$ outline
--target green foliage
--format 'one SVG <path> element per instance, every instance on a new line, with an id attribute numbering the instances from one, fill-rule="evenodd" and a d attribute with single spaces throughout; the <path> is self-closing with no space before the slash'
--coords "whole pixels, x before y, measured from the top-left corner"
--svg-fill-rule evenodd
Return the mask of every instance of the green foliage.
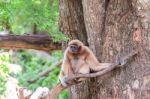
<path id="1" fill-rule="evenodd" d="M 39 86 L 43 86 L 43 87 L 45 86 L 50 87 L 57 82 L 57 78 L 58 78 L 57 76 L 59 72 L 59 68 L 55 68 L 53 71 L 48 74 L 50 76 L 38 78 L 40 79 L 35 83 L 31 84 L 27 82 L 27 80 L 32 79 L 37 77 L 37 73 L 38 74 L 43 71 L 47 69 L 47 68 L 51 68 L 49 67 L 53 65 L 52 64 L 58 61 L 61 57 L 61 53 L 59 52 L 56 53 L 58 54 L 55 54 L 56 52 L 52 54 L 52 56 L 50 60 L 48 60 L 43 57 L 38 57 L 35 53 L 28 51 L 30 52 L 25 52 L 23 51 L 18 54 L 19 59 L 18 63 L 22 66 L 23 66 L 23 70 L 24 70 L 21 75 L 19 75 L 20 84 L 24 86 L 26 86 L 31 89 L 33 90 L 37 88 Z"/>
<path id="2" fill-rule="evenodd" d="M 9 75 L 9 67 L 8 69 L 7 64 L 10 60 L 9 53 L 5 52 L 6 53 L 1 53 L 0 56 L 0 94 L 1 94 L 3 94 L 5 90 L 5 84 Z M 0 99 L 2 96 L 0 95 Z"/>
<path id="3" fill-rule="evenodd" d="M 9 1 L 0 0 L 0 24 L 1 26 L 5 26 L 5 25 L 9 26 L 12 33 L 17 34 L 21 34 L 28 33 L 28 34 L 32 33 L 33 27 L 34 26 L 36 26 L 36 31 L 40 32 L 44 32 L 49 33 L 49 35 L 53 37 L 54 41 L 63 40 L 67 40 L 67 39 L 63 34 L 59 32 L 58 25 L 58 21 L 57 23 L 58 17 L 58 1 L 56 0 L 7 0 Z"/>
<path id="4" fill-rule="evenodd" d="M 61 67 L 57 67 L 50 72 L 47 76 L 40 77 L 36 82 L 32 83 L 28 83 L 28 79 L 29 80 L 36 78 L 39 73 L 48 69 L 48 68 L 52 68 L 54 63 L 55 63 L 62 59 L 62 53 L 59 51 L 53 52 L 51 55 L 50 59 L 47 59 L 38 55 L 38 53 L 34 53 L 31 51 L 20 51 L 17 55 L 18 59 L 19 59 L 17 63 L 19 63 L 23 68 L 23 69 L 22 73 L 17 76 L 18 79 L 19 77 L 19 82 L 21 87 L 22 86 L 29 88 L 28 89 L 34 90 L 40 86 L 42 87 L 46 87 L 51 88 L 58 83 L 58 76 L 60 68 Z M 62 93 L 59 97 L 59 99 L 68 99 L 66 98 L 67 96 L 66 92 L 62 92 Z"/>
<path id="5" fill-rule="evenodd" d="M 50 59 L 43 56 L 42 58 L 39 54 L 39 52 L 29 51 L 18 51 L 12 58 L 9 53 L 10 52 L 4 52 L 0 54 L 0 89 L 0 99 L 3 99 L 4 94 L 6 87 L 5 89 L 5 85 L 7 81 L 8 77 L 10 77 L 10 75 L 17 79 L 18 79 L 19 85 L 26 88 L 31 90 L 33 91 L 39 87 L 47 87 L 51 89 L 52 87 L 58 83 L 58 76 L 60 68 L 59 66 L 55 67 L 47 76 L 40 77 L 36 82 L 32 83 L 28 83 L 28 80 L 36 78 L 39 73 L 48 69 L 49 68 L 53 68 L 55 62 L 57 62 L 62 59 L 62 55 L 61 51 L 56 51 L 51 54 Z M 8 65 L 13 61 L 14 61 L 13 57 L 15 57 L 15 60 L 18 65 L 19 63 L 22 68 L 22 72 L 21 73 L 13 74 L 10 71 Z M 66 91 L 64 91 L 59 95 L 58 99 L 67 99 L 67 95 Z"/>
<path id="6" fill-rule="evenodd" d="M 0 31 L 2 31 L 3 27 L 7 26 L 11 33 L 19 35 L 22 34 L 28 34 L 32 33 L 34 25 L 36 27 L 36 31 L 39 32 L 43 33 L 47 33 L 52 37 L 54 42 L 62 40 L 68 40 L 68 38 L 66 37 L 59 31 L 58 26 L 58 0 L 0 0 Z M 42 77 L 38 79 L 35 83 L 28 83 L 27 80 L 36 78 L 39 73 L 45 70 L 47 70 L 47 68 L 52 68 L 54 63 L 58 61 L 62 58 L 62 53 L 57 51 L 57 52 L 52 53 L 51 57 L 48 61 L 44 56 L 39 56 L 35 53 L 31 51 L 19 51 L 16 56 L 17 58 L 17 62 L 15 59 L 15 64 L 20 64 L 22 67 L 22 72 L 18 74 L 11 74 L 11 77 L 12 76 L 19 80 L 20 87 L 21 86 L 26 87 L 29 89 L 34 90 L 38 87 L 43 86 L 51 88 L 58 82 L 58 77 L 59 69 L 61 69 L 57 67 L 52 71 L 45 77 Z M 5 84 L 9 75 L 8 62 L 10 63 L 10 57 L 8 53 L 4 55 L 0 55 L 0 94 L 3 94 L 3 93 L 5 89 Z M 59 99 L 67 99 L 67 93 L 64 91 L 59 97 Z M 14 57 L 12 57 L 11 60 L 14 60 Z M 1 95 L 0 95 L 0 99 L 1 99 Z"/>

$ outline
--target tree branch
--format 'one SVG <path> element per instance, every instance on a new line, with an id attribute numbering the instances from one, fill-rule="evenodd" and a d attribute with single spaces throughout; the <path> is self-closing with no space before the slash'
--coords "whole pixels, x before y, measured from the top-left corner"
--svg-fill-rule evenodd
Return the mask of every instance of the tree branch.
<path id="1" fill-rule="evenodd" d="M 0 35 L 0 48 L 9 49 L 33 49 L 46 51 L 59 50 L 61 49 L 61 43 L 59 42 L 57 43 L 53 42 L 51 38 L 47 35 Z"/>
<path id="2" fill-rule="evenodd" d="M 129 62 L 136 54 L 137 56 L 138 51 L 133 51 L 135 52 L 130 52 L 132 53 L 122 58 L 119 58 L 118 62 L 119 61 L 117 64 L 112 63 L 112 65 L 105 69 L 95 73 L 85 74 L 76 74 L 69 76 L 65 79 L 67 79 L 67 81 L 71 81 L 78 78 L 89 78 L 94 77 L 101 76 L 111 71 L 115 68 L 117 67 L 121 67 L 125 66 L 125 64 Z M 71 82 L 73 83 L 69 83 L 67 87 L 62 86 L 61 83 L 59 83 L 54 87 L 53 87 L 49 93 L 49 99 L 56 99 L 60 92 L 65 89 L 73 85 L 80 83 L 81 82 Z"/>

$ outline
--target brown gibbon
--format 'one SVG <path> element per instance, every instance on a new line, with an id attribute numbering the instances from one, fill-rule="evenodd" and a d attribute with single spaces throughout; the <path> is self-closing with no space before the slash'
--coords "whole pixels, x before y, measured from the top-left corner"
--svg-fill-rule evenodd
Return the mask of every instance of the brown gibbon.
<path id="1" fill-rule="evenodd" d="M 61 82 L 61 83 L 63 86 L 67 86 L 67 83 L 65 79 L 68 76 L 70 76 L 74 74 L 79 74 L 79 73 L 83 74 L 87 74 L 90 73 L 91 69 L 93 71 L 99 71 L 104 69 L 113 64 L 109 63 L 99 63 L 99 62 L 96 57 L 91 50 L 80 41 L 78 40 L 71 40 L 69 43 L 67 48 L 66 49 L 64 53 L 64 57 L 63 62 L 61 68 L 60 75 L 59 73 L 59 78 Z M 79 81 L 83 80 L 85 78 L 80 78 Z"/>

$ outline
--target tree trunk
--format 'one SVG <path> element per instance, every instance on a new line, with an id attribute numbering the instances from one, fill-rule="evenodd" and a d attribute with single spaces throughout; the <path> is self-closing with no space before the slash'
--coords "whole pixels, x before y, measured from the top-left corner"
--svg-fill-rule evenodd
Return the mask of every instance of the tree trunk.
<path id="1" fill-rule="evenodd" d="M 129 53 L 134 50 L 139 50 L 138 55 L 129 63 L 128 63 L 126 67 L 121 69 L 117 69 L 111 72 L 103 77 L 94 78 L 84 82 L 78 85 L 71 87 L 70 92 L 70 99 L 150 99 L 150 66 L 150 43 L 149 45 L 150 39 L 150 6 L 149 8 L 150 0 L 81 0 L 59 0 L 60 16 L 60 27 L 61 31 L 68 35 L 72 37 L 71 39 L 76 38 L 88 43 L 89 46 L 98 58 L 100 62 L 115 62 L 116 56 L 120 56 L 121 57 Z"/>
<path id="2" fill-rule="evenodd" d="M 70 39 L 79 39 L 85 43 L 87 46 L 87 37 L 86 30 L 84 25 L 84 21 L 83 12 L 82 4 L 81 0 L 59 0 L 59 11 L 60 17 L 59 24 L 60 30 L 64 32 L 64 34 L 68 35 Z"/>

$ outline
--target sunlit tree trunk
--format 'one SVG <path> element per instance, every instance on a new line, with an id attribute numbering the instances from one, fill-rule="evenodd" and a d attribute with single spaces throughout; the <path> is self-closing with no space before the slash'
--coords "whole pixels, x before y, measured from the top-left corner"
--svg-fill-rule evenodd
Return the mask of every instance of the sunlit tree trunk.
<path id="1" fill-rule="evenodd" d="M 150 42 L 150 1 L 148 0 L 59 0 L 60 22 L 60 30 L 66 34 L 72 39 L 76 38 L 79 39 L 88 45 L 96 55 L 100 62 L 115 62 L 116 56 L 123 56 L 128 54 L 134 50 L 139 50 L 138 55 L 129 63 L 125 67 L 121 69 L 117 69 L 107 74 L 102 77 L 93 78 L 78 85 L 72 86 L 70 90 L 70 99 L 150 99 Z"/>

